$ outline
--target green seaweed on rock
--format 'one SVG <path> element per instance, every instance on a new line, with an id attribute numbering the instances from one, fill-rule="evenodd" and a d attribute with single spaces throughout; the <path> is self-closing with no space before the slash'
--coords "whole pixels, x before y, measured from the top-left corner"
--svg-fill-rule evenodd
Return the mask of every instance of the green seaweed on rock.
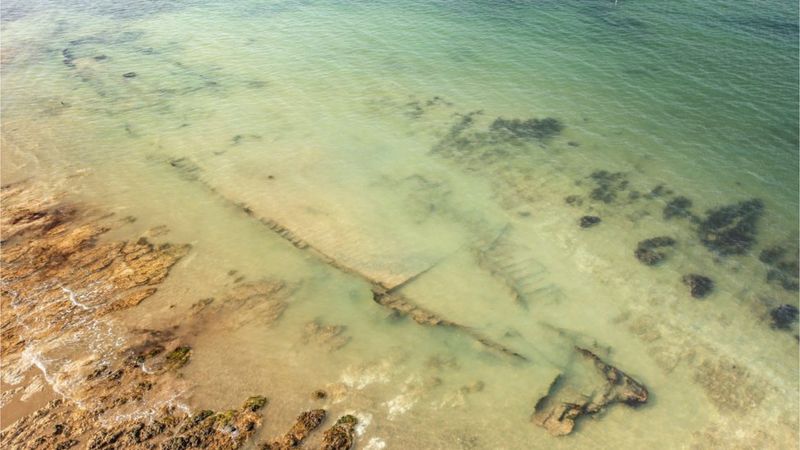
<path id="1" fill-rule="evenodd" d="M 242 408 L 243 410 L 247 410 L 255 412 L 263 408 L 267 403 L 267 398 L 263 396 L 252 396 L 246 400 Z"/>
<path id="2" fill-rule="evenodd" d="M 346 450 L 352 448 L 355 438 L 355 427 L 358 422 L 357 418 L 352 415 L 346 415 L 339 418 L 333 427 L 325 431 L 321 448 L 323 450 Z"/>
<path id="3" fill-rule="evenodd" d="M 170 352 L 166 354 L 166 362 L 169 367 L 173 369 L 177 369 L 182 367 L 188 363 L 190 357 L 191 351 L 191 347 L 187 346 L 179 346 Z"/>

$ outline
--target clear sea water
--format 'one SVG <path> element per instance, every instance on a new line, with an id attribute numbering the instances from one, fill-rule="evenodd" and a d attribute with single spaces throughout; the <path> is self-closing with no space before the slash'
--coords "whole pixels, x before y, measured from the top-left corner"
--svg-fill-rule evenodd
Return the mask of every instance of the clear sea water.
<path id="1" fill-rule="evenodd" d="M 126 238 L 163 223 L 171 230 L 162 239 L 195 246 L 161 291 L 133 313 L 113 318 L 131 326 L 164 326 L 184 322 L 193 302 L 225 292 L 233 269 L 248 280 L 282 279 L 295 286 L 288 308 L 275 325 L 248 319 L 249 310 L 226 311 L 219 325 L 193 334 L 194 358 L 185 375 L 194 388 L 180 399 L 191 406 L 223 408 L 257 392 L 272 398 L 262 438 L 282 434 L 299 412 L 314 405 L 309 393 L 321 387 L 337 393 L 326 401 L 332 415 L 354 411 L 363 421 L 358 448 L 752 448 L 790 448 L 798 443 L 797 331 L 771 328 L 769 310 L 781 304 L 798 305 L 797 292 L 766 279 L 770 267 L 757 258 L 763 249 L 780 244 L 796 262 L 798 231 L 798 4 L 784 1 L 588 0 L 542 1 L 129 1 L 5 0 L 0 7 L 2 39 L 2 182 L 31 178 L 139 220 L 119 233 Z M 650 387 L 653 399 L 641 409 L 615 405 L 600 417 L 584 419 L 569 438 L 553 438 L 529 420 L 535 403 L 558 373 L 568 372 L 571 346 L 587 342 L 611 349 L 608 360 Z M 757 197 L 764 204 L 752 247 L 742 255 L 720 256 L 701 244 L 695 223 L 662 217 L 666 202 L 680 194 L 692 200 L 694 214 Z M 463 333 L 399 320 L 373 301 L 368 279 L 390 287 L 416 276 L 401 289 L 409 300 L 528 356 L 532 363 L 512 363 L 487 351 Z M 488 130 L 496 119 L 557 118 L 564 130 L 547 139 L 492 141 Z M 662 234 L 679 241 L 662 265 L 648 268 L 632 256 L 638 242 Z M 621 172 L 627 183 L 612 203 L 591 200 L 592 172 Z M 338 350 L 302 339 L 307 323 L 342 325 L 349 342 Z M 715 280 L 715 290 L 705 301 L 691 298 L 681 276 L 699 272 Z M 279 223 L 319 252 L 296 248 L 262 223 Z M 476 110 L 464 134 L 475 142 L 461 146 L 452 139 L 453 126 Z M 602 217 L 600 225 L 582 230 L 577 220 L 586 213 Z M 674 195 L 645 195 L 660 184 Z M 564 202 L 570 194 L 581 196 L 581 205 Z M 63 363 L 52 349 L 53 371 Z"/>

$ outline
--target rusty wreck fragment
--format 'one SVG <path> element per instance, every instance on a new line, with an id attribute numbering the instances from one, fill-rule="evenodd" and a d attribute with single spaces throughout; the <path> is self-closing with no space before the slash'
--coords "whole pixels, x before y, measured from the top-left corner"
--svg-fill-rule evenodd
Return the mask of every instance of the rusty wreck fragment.
<path id="1" fill-rule="evenodd" d="M 553 436 L 563 436 L 572 432 L 579 417 L 600 413 L 607 407 L 616 403 L 622 403 L 635 407 L 648 402 L 648 391 L 645 386 L 615 367 L 608 364 L 593 352 L 576 346 L 575 351 L 584 360 L 577 373 L 561 374 L 554 379 L 546 395 L 538 400 L 534 408 L 533 422 L 547 430 Z"/>

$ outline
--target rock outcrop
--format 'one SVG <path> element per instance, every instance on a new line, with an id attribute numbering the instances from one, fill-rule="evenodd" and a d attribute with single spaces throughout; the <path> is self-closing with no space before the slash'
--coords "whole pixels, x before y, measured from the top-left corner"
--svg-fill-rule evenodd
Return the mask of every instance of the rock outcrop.
<path id="1" fill-rule="evenodd" d="M 289 431 L 282 437 L 270 443 L 266 443 L 261 446 L 261 450 L 285 450 L 298 447 L 308 435 L 321 425 L 327 415 L 325 409 L 316 409 L 301 413 L 297 418 L 295 423 Z"/>

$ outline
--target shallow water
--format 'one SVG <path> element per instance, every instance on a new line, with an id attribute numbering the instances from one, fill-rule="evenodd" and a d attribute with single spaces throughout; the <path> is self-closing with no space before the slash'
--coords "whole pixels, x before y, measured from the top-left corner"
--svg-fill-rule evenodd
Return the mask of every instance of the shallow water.
<path id="1" fill-rule="evenodd" d="M 324 387 L 331 415 L 354 411 L 365 425 L 358 448 L 415 448 L 732 447 L 786 448 L 797 442 L 798 405 L 777 400 L 798 397 L 797 331 L 771 328 L 769 310 L 780 304 L 797 304 L 797 293 L 765 278 L 770 268 L 757 257 L 762 249 L 781 244 L 796 262 L 798 219 L 798 5 L 785 2 L 666 2 L 546 1 L 505 4 L 473 2 L 126 2 L 12 1 L 2 4 L 2 174 L 5 182 L 32 177 L 138 220 L 119 233 L 135 235 L 161 224 L 170 230 L 158 239 L 195 246 L 155 297 L 115 319 L 132 326 L 151 327 L 181 323 L 197 300 L 223 295 L 238 277 L 286 281 L 289 306 L 276 322 L 250 310 L 218 310 L 216 319 L 193 334 L 193 362 L 185 368 L 186 383 L 196 386 L 179 400 L 202 407 L 222 408 L 256 392 L 270 396 L 264 438 L 283 433 L 298 412 L 315 404 L 309 393 Z M 559 373 L 570 374 L 573 345 L 610 349 L 607 360 L 649 387 L 652 397 L 645 407 L 612 406 L 596 420 L 582 419 L 571 436 L 557 439 L 530 422 L 533 407 Z M 704 219 L 706 210 L 754 198 L 764 202 L 753 245 L 742 255 L 720 256 L 701 244 L 696 225 L 686 218 L 664 219 L 663 208 L 677 194 L 692 199 L 692 213 Z M 526 362 L 498 354 L 457 329 L 424 326 L 396 316 L 372 300 L 375 285 L 399 289 L 408 300 L 524 355 Z M 543 139 L 511 139 L 490 129 L 496 118 L 557 118 L 565 128 Z M 646 267 L 632 256 L 639 240 L 669 234 L 679 242 L 660 266 Z M 611 203 L 590 199 L 598 170 L 625 174 Z M 714 292 L 702 302 L 692 298 L 680 277 L 699 272 L 715 281 Z M 313 322 L 344 327 L 332 340 L 304 334 Z M 583 230 L 576 224 L 585 213 L 602 217 L 600 225 Z M 659 184 L 674 195 L 647 195 Z M 568 195 L 580 195 L 581 205 L 566 204 Z"/>

